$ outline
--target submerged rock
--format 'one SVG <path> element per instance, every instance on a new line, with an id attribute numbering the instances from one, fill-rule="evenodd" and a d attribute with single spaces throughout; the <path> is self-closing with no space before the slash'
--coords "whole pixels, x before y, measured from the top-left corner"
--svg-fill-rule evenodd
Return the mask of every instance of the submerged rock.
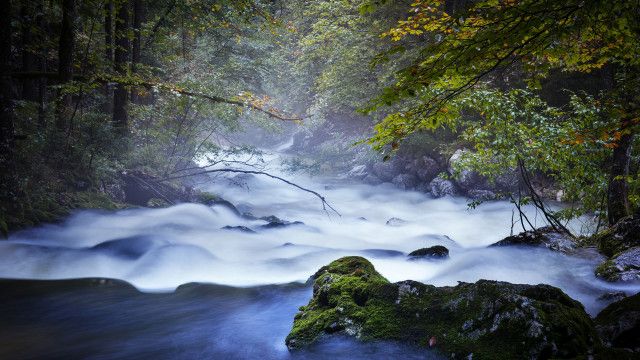
<path id="1" fill-rule="evenodd" d="M 255 231 L 245 226 L 232 226 L 228 225 L 221 228 L 222 229 L 227 230 L 231 230 L 244 232 L 249 233 L 256 233 Z"/>
<path id="2" fill-rule="evenodd" d="M 608 281 L 622 281 L 627 282 L 636 281 L 640 281 L 640 247 L 636 247 L 623 251 L 609 260 L 605 261 L 597 267 L 595 272 L 596 276 L 600 277 Z"/>
<path id="3" fill-rule="evenodd" d="M 261 225 L 261 228 L 270 229 L 275 228 L 279 228 L 294 225 L 304 225 L 304 223 L 299 221 L 293 221 L 293 222 L 281 219 L 275 216 L 272 215 L 270 216 L 261 217 L 260 220 L 263 220 L 267 222 L 267 224 Z"/>
<path id="4" fill-rule="evenodd" d="M 394 217 L 392 217 L 386 221 L 386 225 L 389 226 L 396 227 L 401 226 L 407 223 L 407 221 L 400 218 Z"/>
<path id="5" fill-rule="evenodd" d="M 412 281 L 391 283 L 379 274 L 370 262 L 361 257 L 344 257 L 324 266 L 314 275 L 313 296 L 295 317 L 293 327 L 285 342 L 290 350 L 305 347 L 330 334 L 339 333 L 365 340 L 382 339 L 400 341 L 425 347 L 431 344 L 451 358 L 493 359 L 498 358 L 572 358 L 589 353 L 598 339 L 592 322 L 580 303 L 571 299 L 559 289 L 546 285 L 520 285 L 484 280 L 473 283 L 461 283 L 454 287 L 437 287 Z"/>
<path id="6" fill-rule="evenodd" d="M 535 230 L 531 230 L 507 237 L 493 244 L 489 245 L 489 247 L 503 246 L 536 246 L 545 247 L 551 250 L 567 253 L 576 249 L 576 244 L 574 239 L 568 235 L 557 231 L 550 227 L 544 227 Z"/>
<path id="7" fill-rule="evenodd" d="M 449 250 L 445 247 L 440 245 L 436 245 L 431 247 L 418 249 L 408 254 L 408 256 L 415 259 L 420 258 L 424 258 L 441 259 L 449 257 Z"/>
<path id="8" fill-rule="evenodd" d="M 596 316 L 595 320 L 596 328 L 601 337 L 603 344 L 608 347 L 626 348 L 640 353 L 640 293 L 639 293 L 609 305 Z"/>

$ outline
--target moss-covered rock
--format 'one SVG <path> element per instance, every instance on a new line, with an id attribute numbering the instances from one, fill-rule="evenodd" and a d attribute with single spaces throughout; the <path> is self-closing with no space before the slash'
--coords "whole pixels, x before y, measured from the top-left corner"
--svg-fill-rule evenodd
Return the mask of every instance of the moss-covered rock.
<path id="1" fill-rule="evenodd" d="M 622 251 L 612 258 L 603 262 L 596 268 L 595 272 L 596 276 L 612 282 L 621 281 L 629 282 L 636 281 L 640 281 L 640 246 Z"/>
<path id="2" fill-rule="evenodd" d="M 556 288 L 546 285 L 519 285 L 502 282 L 482 280 L 475 283 L 461 283 L 454 287 L 437 287 L 412 281 L 390 283 L 376 271 L 371 263 L 362 257 L 344 257 L 323 267 L 314 275 L 313 296 L 295 317 L 293 327 L 286 340 L 287 346 L 291 349 L 304 347 L 329 334 L 339 332 L 365 340 L 378 339 L 395 340 L 428 347 L 430 338 L 435 338 L 439 350 L 456 358 L 465 358 L 471 354 L 475 359 L 550 358 L 567 358 L 589 353 L 598 339 L 592 322 L 581 305 Z"/>
<path id="3" fill-rule="evenodd" d="M 589 242 L 596 244 L 600 252 L 609 257 L 612 257 L 623 251 L 640 245 L 640 219 L 636 217 L 627 217 L 608 229 L 592 236 L 589 240 Z"/>
<path id="4" fill-rule="evenodd" d="M 600 335 L 604 345 L 609 347 L 624 348 L 640 352 L 640 293 L 639 293 L 614 303 L 608 306 L 598 314 L 595 320 L 597 330 Z"/>

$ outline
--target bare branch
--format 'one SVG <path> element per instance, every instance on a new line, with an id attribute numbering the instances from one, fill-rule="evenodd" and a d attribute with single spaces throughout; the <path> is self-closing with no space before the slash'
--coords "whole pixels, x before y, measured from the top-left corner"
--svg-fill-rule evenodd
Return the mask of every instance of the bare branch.
<path id="1" fill-rule="evenodd" d="M 205 170 L 188 174 L 167 177 L 155 180 L 155 182 L 161 182 L 205 174 L 223 172 L 252 174 L 259 175 L 263 175 L 271 178 L 276 179 L 301 190 L 312 194 L 321 200 L 322 204 L 323 210 L 328 213 L 327 207 L 339 216 L 341 216 L 341 214 L 327 202 L 324 196 L 317 192 L 299 185 L 281 177 L 263 171 L 251 170 L 246 170 L 227 168 L 223 168 L 219 169 L 213 169 Z"/>

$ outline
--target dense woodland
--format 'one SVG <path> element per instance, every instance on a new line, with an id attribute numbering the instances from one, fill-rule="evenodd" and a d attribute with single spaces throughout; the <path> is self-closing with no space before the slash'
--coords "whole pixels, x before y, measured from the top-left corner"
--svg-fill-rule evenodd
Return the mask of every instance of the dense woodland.
<path id="1" fill-rule="evenodd" d="M 635 1 L 478 1 L 321 1 L 290 2 L 268 1 L 61 1 L 3 1 L 2 46 L 2 222 L 4 230 L 55 218 L 73 207 L 112 206 L 108 188 L 119 181 L 122 173 L 139 171 L 163 180 L 194 166 L 193 159 L 204 153 L 218 152 L 222 160 L 228 151 L 252 151 L 245 147 L 221 149 L 215 135 L 258 126 L 275 132 L 294 127 L 322 128 L 327 121 L 346 128 L 356 123 L 356 135 L 342 139 L 344 148 L 368 143 L 386 159 L 412 144 L 445 152 L 454 144 L 472 149 L 461 166 L 493 179 L 508 169 L 518 169 L 521 174 L 542 174 L 563 190 L 562 200 L 574 205 L 548 217 L 553 224 L 584 214 L 594 214 L 612 225 L 634 211 L 640 202 L 637 153 L 633 151 L 638 122 L 639 7 Z M 530 202 L 543 205 L 535 193 L 500 194 L 521 205 Z"/>

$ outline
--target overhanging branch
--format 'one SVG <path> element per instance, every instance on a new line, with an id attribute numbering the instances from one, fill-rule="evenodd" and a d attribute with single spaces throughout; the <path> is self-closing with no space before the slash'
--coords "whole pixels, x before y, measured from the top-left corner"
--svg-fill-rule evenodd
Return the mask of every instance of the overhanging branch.
<path id="1" fill-rule="evenodd" d="M 271 178 L 276 179 L 301 190 L 312 194 L 321 200 L 323 209 L 328 212 L 327 208 L 331 210 L 339 216 L 341 216 L 341 214 L 327 202 L 324 196 L 317 192 L 299 185 L 281 177 L 263 171 L 251 170 L 246 170 L 227 168 L 223 168 L 219 169 L 209 169 L 182 175 L 177 175 L 154 180 L 157 182 L 164 182 L 177 179 L 205 174 L 221 172 L 253 174 L 258 175 L 263 175 Z"/>

